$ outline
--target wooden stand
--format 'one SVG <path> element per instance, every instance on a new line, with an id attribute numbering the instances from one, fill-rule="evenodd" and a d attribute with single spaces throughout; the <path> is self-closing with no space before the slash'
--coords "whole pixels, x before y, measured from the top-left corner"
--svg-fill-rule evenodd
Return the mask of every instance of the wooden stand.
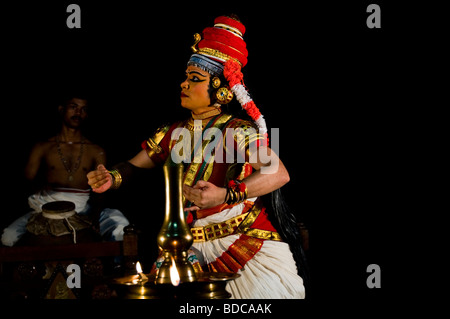
<path id="1" fill-rule="evenodd" d="M 135 270 L 135 263 L 137 259 L 137 236 L 133 227 L 127 226 L 124 230 L 124 240 L 119 242 L 82 242 L 75 244 L 65 242 L 65 238 L 58 238 L 61 244 L 54 241 L 55 238 L 47 238 L 43 241 L 47 244 L 38 245 L 40 241 L 35 241 L 33 246 L 0 247 L 0 298 L 5 299 L 69 299 L 73 298 L 82 299 L 109 299 L 117 296 L 116 292 L 108 283 L 111 278 L 119 276 Z M 65 281 L 69 275 L 66 270 L 71 263 L 80 266 L 81 288 L 69 288 Z"/>

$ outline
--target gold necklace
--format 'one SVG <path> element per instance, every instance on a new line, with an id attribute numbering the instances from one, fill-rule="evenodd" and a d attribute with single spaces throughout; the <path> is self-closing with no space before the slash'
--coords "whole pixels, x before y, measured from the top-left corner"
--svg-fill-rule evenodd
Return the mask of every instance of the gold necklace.
<path id="1" fill-rule="evenodd" d="M 219 108 L 215 108 L 211 110 L 203 113 L 199 114 L 198 115 L 191 112 L 192 118 L 195 120 L 201 120 L 206 119 L 213 116 L 217 115 L 221 113 L 221 109 Z"/>
<path id="2" fill-rule="evenodd" d="M 207 123 L 207 121 L 203 121 L 202 119 L 202 123 L 201 127 L 196 127 L 193 118 L 189 118 L 189 120 L 187 120 L 184 126 L 186 128 L 191 131 L 199 130 L 203 130 L 204 127 Z"/>
<path id="3" fill-rule="evenodd" d="M 186 120 L 185 128 L 186 128 L 191 131 L 198 130 L 203 130 L 203 129 L 212 117 L 221 113 L 221 109 L 219 108 L 213 108 L 215 109 L 197 115 L 193 113 L 191 113 L 192 117 L 187 121 Z M 201 127 L 196 125 L 195 121 L 199 121 L 200 119 L 202 122 Z"/>

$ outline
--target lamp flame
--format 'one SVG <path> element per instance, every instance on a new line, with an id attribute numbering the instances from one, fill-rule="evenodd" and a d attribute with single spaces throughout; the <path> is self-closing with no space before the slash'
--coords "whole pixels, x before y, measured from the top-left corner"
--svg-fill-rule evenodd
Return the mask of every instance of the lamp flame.
<path id="1" fill-rule="evenodd" d="M 171 256 L 172 265 L 170 267 L 170 276 L 171 282 L 174 286 L 178 286 L 180 282 L 180 278 L 175 262 L 174 258 Z"/>
<path id="2" fill-rule="evenodd" d="M 137 273 L 142 273 L 143 272 L 141 266 L 140 262 L 138 261 L 136 264 L 136 269 Z"/>
<path id="3" fill-rule="evenodd" d="M 136 270 L 139 276 L 139 281 L 148 281 L 148 278 L 143 272 L 140 262 L 138 261 L 136 264 Z"/>

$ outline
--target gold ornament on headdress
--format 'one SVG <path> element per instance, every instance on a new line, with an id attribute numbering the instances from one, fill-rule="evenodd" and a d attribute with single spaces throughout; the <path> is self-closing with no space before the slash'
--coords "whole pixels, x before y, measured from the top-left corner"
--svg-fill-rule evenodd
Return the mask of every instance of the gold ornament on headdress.
<path id="1" fill-rule="evenodd" d="M 198 49 L 197 45 L 202 39 L 200 34 L 196 33 L 195 35 L 194 33 L 194 44 L 190 47 L 194 54 L 195 53 L 204 54 L 202 55 L 211 56 L 217 58 L 224 61 L 233 60 L 237 62 L 238 64 L 242 66 L 242 64 L 239 60 L 217 50 L 210 48 L 204 48 Z"/>
<path id="2" fill-rule="evenodd" d="M 201 41 L 201 35 L 199 33 L 195 33 L 197 34 L 194 34 L 194 43 L 191 47 L 192 51 L 195 53 L 197 53 L 199 51 L 197 47 L 196 48 L 197 44 Z"/>

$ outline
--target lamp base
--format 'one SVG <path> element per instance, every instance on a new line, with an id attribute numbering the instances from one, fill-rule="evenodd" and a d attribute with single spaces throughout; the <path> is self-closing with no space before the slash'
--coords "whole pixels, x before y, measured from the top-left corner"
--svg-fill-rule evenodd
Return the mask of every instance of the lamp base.
<path id="1" fill-rule="evenodd" d="M 156 276 L 148 276 L 148 281 L 143 283 L 136 283 L 135 276 L 130 276 L 114 279 L 113 284 L 116 288 L 119 298 L 128 299 L 172 299 L 176 298 L 187 299 L 228 299 L 232 295 L 225 289 L 228 282 L 239 277 L 239 274 L 231 273 L 216 273 L 206 272 L 206 273 L 196 273 L 197 280 L 190 282 L 182 282 L 177 286 L 166 283 L 160 284 L 155 282 Z"/>

